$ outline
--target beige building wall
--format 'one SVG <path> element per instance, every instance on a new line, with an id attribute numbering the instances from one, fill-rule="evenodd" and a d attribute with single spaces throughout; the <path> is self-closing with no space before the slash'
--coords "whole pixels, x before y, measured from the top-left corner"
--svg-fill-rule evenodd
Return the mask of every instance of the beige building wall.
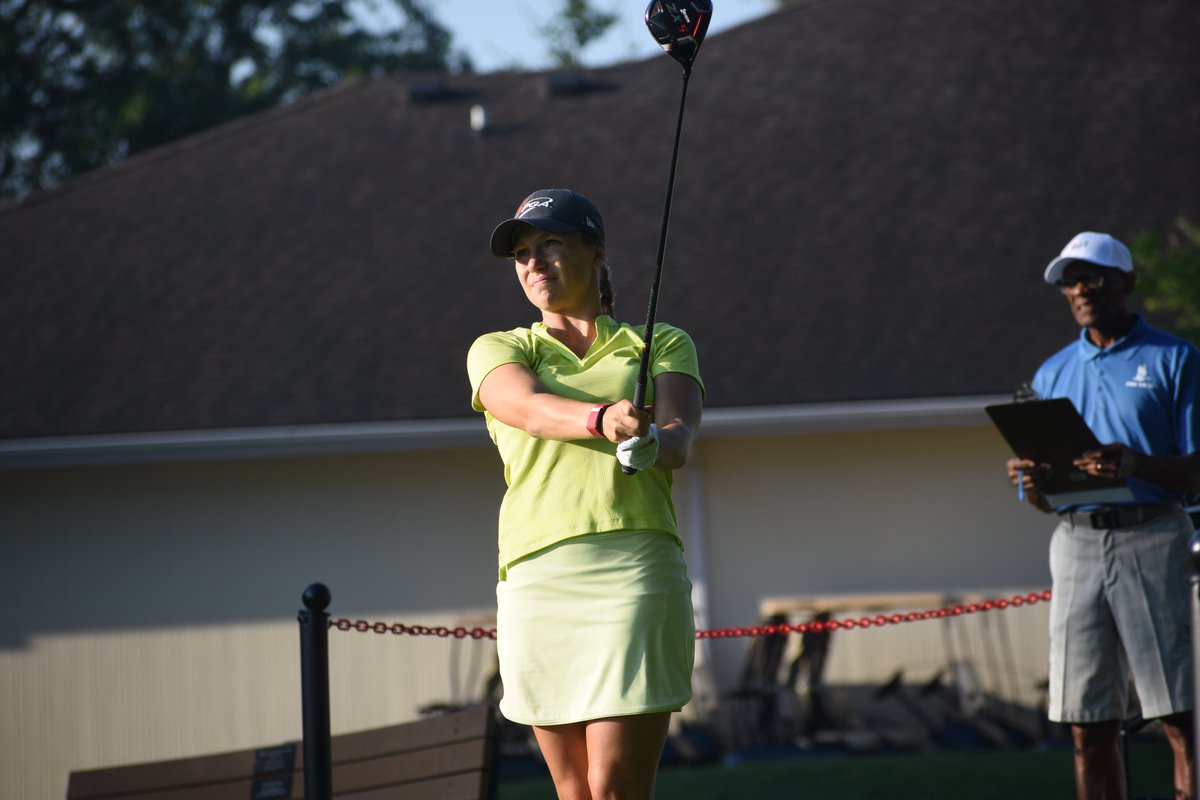
<path id="1" fill-rule="evenodd" d="M 504 484 L 496 454 L 482 450 L 0 472 L 0 577 L 9 594 L 0 625 L 0 799 L 62 798 L 72 769 L 264 746 L 301 737 L 297 611 L 306 585 L 321 580 L 334 592 L 330 612 L 336 617 L 454 625 L 494 609 L 495 514 Z M 494 647 L 481 643 L 331 631 L 331 708 L 334 731 L 349 731 L 415 718 L 419 706 L 478 692 L 462 684 L 492 666 Z M 457 657 L 458 676 L 447 667 Z"/>
<path id="2" fill-rule="evenodd" d="M 9 594 L 0 615 L 0 800 L 62 798 L 70 770 L 271 745 L 300 738 L 297 612 L 305 585 L 320 580 L 333 590 L 332 616 L 432 625 L 486 624 L 494 605 L 495 517 L 503 486 L 499 460 L 485 439 L 477 449 L 0 472 L 0 577 Z M 694 463 L 677 479 L 677 499 L 692 569 L 710 627 L 755 623 L 763 598 L 784 595 L 1044 587 L 1047 520 L 1017 502 L 1003 477 L 1004 446 L 988 427 L 701 439 Z M 423 704 L 476 698 L 495 660 L 491 643 L 331 631 L 332 713 L 335 733 L 414 719 Z M 942 664 L 940 623 L 919 623 L 889 630 L 846 633 L 837 639 L 826 680 L 877 681 L 905 662 L 915 675 Z M 1014 649 L 1023 655 L 1022 680 L 1032 679 L 1043 661 L 1044 620 L 1037 609 L 1009 611 Z M 750 640 L 707 642 L 702 655 L 723 694 L 735 685 Z"/>

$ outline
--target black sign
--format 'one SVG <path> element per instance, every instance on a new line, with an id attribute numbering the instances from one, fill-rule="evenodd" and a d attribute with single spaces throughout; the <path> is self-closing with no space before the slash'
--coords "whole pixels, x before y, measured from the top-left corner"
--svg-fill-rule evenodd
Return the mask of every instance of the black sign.
<path id="1" fill-rule="evenodd" d="M 255 779 L 252 786 L 251 800 L 274 800 L 278 798 L 290 798 L 292 791 L 292 781 L 296 755 L 296 742 L 256 751 L 254 775 Z"/>

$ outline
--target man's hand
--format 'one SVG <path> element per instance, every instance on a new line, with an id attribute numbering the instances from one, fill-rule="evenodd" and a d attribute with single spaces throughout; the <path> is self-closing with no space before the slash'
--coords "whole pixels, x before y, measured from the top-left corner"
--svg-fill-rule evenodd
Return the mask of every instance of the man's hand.
<path id="1" fill-rule="evenodd" d="M 1026 500 L 1036 507 L 1044 511 L 1049 512 L 1053 510 L 1042 495 L 1041 490 L 1053 473 L 1051 466 L 1045 463 L 1038 463 L 1028 459 L 1012 458 L 1007 461 L 1006 466 L 1008 474 L 1014 486 L 1018 487 Z"/>
<path id="2" fill-rule="evenodd" d="M 1118 443 L 1104 445 L 1098 449 L 1085 452 L 1073 461 L 1074 466 L 1084 473 L 1101 477 L 1124 479 L 1140 474 L 1144 457 L 1126 446 Z"/>
<path id="3" fill-rule="evenodd" d="M 1035 462 L 1029 459 L 1011 458 L 1006 464 L 1009 477 L 1013 484 L 1026 492 L 1037 491 L 1047 482 L 1053 472 L 1049 464 Z"/>

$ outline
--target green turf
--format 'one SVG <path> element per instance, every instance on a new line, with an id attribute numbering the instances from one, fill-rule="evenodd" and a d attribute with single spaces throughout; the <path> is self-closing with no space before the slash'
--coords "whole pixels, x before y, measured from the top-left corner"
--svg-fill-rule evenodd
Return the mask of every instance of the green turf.
<path id="1" fill-rule="evenodd" d="M 1045 750 L 984 751 L 896 755 L 797 757 L 763 760 L 729 766 L 673 767 L 660 770 L 655 800 L 785 800 L 940 800 L 947 797 L 956 800 L 1063 800 L 1074 796 L 1071 752 L 1064 747 Z M 1133 798 L 1172 797 L 1170 752 L 1165 742 L 1136 743 L 1131 750 Z M 554 790 L 548 777 L 500 782 L 498 800 L 554 800 Z"/>

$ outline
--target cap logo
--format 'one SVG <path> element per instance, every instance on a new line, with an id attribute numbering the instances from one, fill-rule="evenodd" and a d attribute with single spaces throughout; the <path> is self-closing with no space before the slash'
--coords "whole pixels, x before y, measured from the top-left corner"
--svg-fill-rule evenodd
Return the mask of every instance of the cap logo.
<path id="1" fill-rule="evenodd" d="M 554 201 L 552 197 L 531 197 L 526 199 L 518 209 L 516 214 L 516 218 L 522 218 L 536 209 L 541 208 L 552 208 Z"/>

